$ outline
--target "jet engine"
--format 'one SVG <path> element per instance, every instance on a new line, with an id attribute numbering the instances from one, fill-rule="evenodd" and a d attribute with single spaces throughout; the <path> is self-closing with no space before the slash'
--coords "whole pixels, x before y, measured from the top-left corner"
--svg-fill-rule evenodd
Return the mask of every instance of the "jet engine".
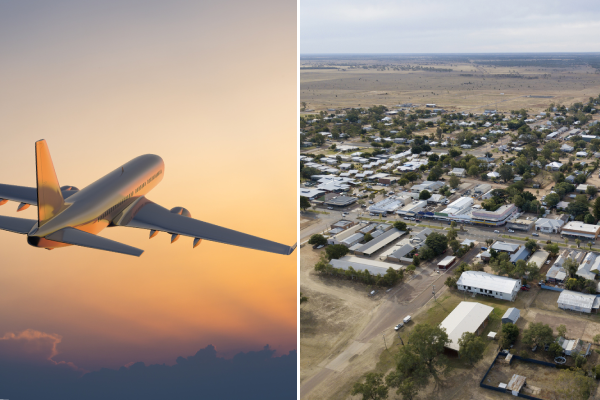
<path id="1" fill-rule="evenodd" d="M 69 197 L 79 191 L 78 187 L 67 185 L 66 186 L 62 186 L 60 189 L 62 193 L 64 199 L 68 198 Z"/>
<path id="2" fill-rule="evenodd" d="M 171 213 L 175 213 L 186 217 L 191 218 L 191 213 L 186 209 L 182 207 L 175 207 L 170 210 Z M 179 239 L 181 235 L 172 233 L 171 236 L 171 243 L 173 243 Z"/>

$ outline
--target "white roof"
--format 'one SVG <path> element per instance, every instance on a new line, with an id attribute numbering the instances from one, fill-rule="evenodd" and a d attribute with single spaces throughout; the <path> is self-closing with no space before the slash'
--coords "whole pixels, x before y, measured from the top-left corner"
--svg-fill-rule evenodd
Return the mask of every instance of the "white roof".
<path id="1" fill-rule="evenodd" d="M 445 318 L 439 326 L 445 329 L 451 342 L 447 347 L 459 351 L 459 346 L 458 341 L 461 337 L 463 333 L 468 332 L 473 333 L 478 329 L 493 310 L 493 307 L 488 306 L 475 302 L 467 302 L 463 301 Z"/>
<path id="2" fill-rule="evenodd" d="M 340 259 L 332 259 L 330 263 L 335 268 L 340 268 L 344 270 L 348 270 L 350 266 L 357 270 L 368 270 L 371 274 L 375 275 L 379 274 L 384 275 L 390 267 L 396 270 L 402 269 L 403 267 L 397 264 L 393 263 L 388 263 L 364 258 L 360 258 L 351 256 L 345 256 Z"/>
<path id="3" fill-rule="evenodd" d="M 495 291 L 505 293 L 512 293 L 516 286 L 520 286 L 520 280 L 495 275 L 480 271 L 464 271 L 457 282 L 458 285 L 467 286 Z"/>
<path id="4" fill-rule="evenodd" d="M 555 219 L 541 218 L 535 221 L 536 228 L 537 227 L 548 227 L 552 228 L 557 227 L 561 227 L 564 223 L 565 222 L 559 219 Z"/>
<path id="5" fill-rule="evenodd" d="M 566 230 L 571 230 L 583 232 L 591 234 L 593 234 L 597 233 L 600 228 L 600 226 L 596 225 L 586 224 L 582 222 L 578 221 L 571 221 L 566 224 L 563 228 L 563 232 Z"/>
<path id="6" fill-rule="evenodd" d="M 588 308 L 591 309 L 597 296 L 594 295 L 581 293 L 568 290 L 563 290 L 560 294 L 558 300 L 558 304 L 562 304 L 584 308 Z"/>
<path id="7" fill-rule="evenodd" d="M 529 262 L 533 262 L 540 268 L 542 267 L 549 256 L 548 252 L 541 250 L 537 250 L 531 257 L 528 261 Z"/>

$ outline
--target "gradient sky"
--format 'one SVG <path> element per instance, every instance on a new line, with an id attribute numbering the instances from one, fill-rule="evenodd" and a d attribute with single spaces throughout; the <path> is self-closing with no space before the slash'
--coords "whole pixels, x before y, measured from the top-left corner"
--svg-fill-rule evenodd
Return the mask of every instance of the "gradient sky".
<path id="1" fill-rule="evenodd" d="M 18 1 L 0 2 L 0 135 L 1 183 L 35 187 L 34 141 L 46 138 L 60 184 L 82 188 L 136 156 L 149 153 L 160 155 L 166 163 L 163 181 L 147 197 L 167 208 L 185 206 L 195 218 L 290 245 L 297 241 L 296 195 L 296 2 L 271 0 L 253 2 L 230 0 L 223 2 L 174 1 Z M 174 364 L 178 356 L 187 357 L 212 344 L 220 357 L 230 357 L 241 351 L 261 350 L 268 343 L 280 356 L 296 348 L 296 253 L 288 257 L 207 242 L 192 250 L 192 239 L 183 237 L 172 245 L 166 232 L 148 241 L 148 231 L 111 227 L 99 235 L 147 250 L 140 258 L 75 247 L 49 251 L 30 247 L 23 236 L 0 231 L 0 337 L 9 340 L 31 331 L 34 338 L 9 356 L 25 360 L 42 339 L 56 344 L 52 362 L 69 362 L 87 371 L 105 367 L 114 368 L 134 362 Z M 36 219 L 36 207 L 16 214 L 16 202 L 0 207 L 1 215 Z"/>
<path id="2" fill-rule="evenodd" d="M 558 1 L 532 0 L 525 1 L 513 0 L 500 1 L 460 0 L 453 1 L 435 0 L 375 0 L 367 2 L 359 0 L 301 0 L 300 7 L 301 53 L 444 53 L 553 52 L 600 52 L 600 44 L 596 38 L 600 30 L 600 3 L 593 0 Z"/>

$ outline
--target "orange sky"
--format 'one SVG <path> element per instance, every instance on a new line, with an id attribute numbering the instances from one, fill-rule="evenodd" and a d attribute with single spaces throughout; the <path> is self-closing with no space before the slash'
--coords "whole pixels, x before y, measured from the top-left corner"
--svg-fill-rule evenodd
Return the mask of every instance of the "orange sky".
<path id="1" fill-rule="evenodd" d="M 0 183 L 35 186 L 34 141 L 44 138 L 48 143 L 60 184 L 82 188 L 136 156 L 149 153 L 160 155 L 165 163 L 164 179 L 147 197 L 167 208 L 185 206 L 195 218 L 290 245 L 297 239 L 296 194 L 296 3 L 268 1 L 254 3 L 228 1 L 224 4 L 129 2 L 99 2 L 93 6 L 75 2 L 0 4 L 0 38 L 2 90 L 0 94 L 0 157 L 3 161 Z M 134 361 L 173 363 L 176 357 L 189 355 L 212 343 L 223 356 L 271 344 L 281 354 L 296 348 L 296 253 L 286 257 L 204 241 L 196 250 L 190 238 L 182 238 L 171 246 L 167 233 L 148 240 L 148 231 L 124 228 L 108 228 L 100 235 L 147 251 L 139 258 L 74 247 L 48 251 L 27 246 L 25 236 L 0 231 L 0 335 L 32 329 L 62 336 L 54 361 L 70 361 L 83 368 L 116 367 Z M 1 215 L 36 219 L 36 207 L 16 214 L 16 202 L 0 207 Z"/>

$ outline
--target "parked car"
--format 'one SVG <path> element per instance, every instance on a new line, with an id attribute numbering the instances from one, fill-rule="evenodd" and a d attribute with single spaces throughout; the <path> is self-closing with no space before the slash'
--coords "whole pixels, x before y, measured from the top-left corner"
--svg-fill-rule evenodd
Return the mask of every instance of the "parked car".
<path id="1" fill-rule="evenodd" d="M 552 261 L 548 260 L 547 259 L 546 264 L 550 264 L 550 262 Z"/>
<path id="2" fill-rule="evenodd" d="M 409 315 L 410 316 L 406 316 L 403 320 L 404 323 L 406 324 L 411 321 L 411 316 Z"/>
<path id="3" fill-rule="evenodd" d="M 395 331 L 397 331 L 404 326 L 404 323 L 399 323 L 399 324 L 395 326 Z"/>
<path id="4" fill-rule="evenodd" d="M 524 284 L 526 285 L 522 285 L 522 287 L 525 287 L 529 289 L 531 288 L 529 284 Z"/>
<path id="5" fill-rule="evenodd" d="M 533 232 L 535 233 L 532 233 L 532 237 L 533 236 L 539 237 L 539 234 L 537 232 Z"/>
<path id="6" fill-rule="evenodd" d="M 405 220 L 409 220 L 409 217 L 406 216 L 402 218 Z"/>
<path id="7" fill-rule="evenodd" d="M 333 207 L 327 207 L 327 209 L 332 210 L 333 210 Z"/>
<path id="8" fill-rule="evenodd" d="M 494 234 L 495 233 L 499 234 L 501 232 L 498 230 L 494 230 Z"/>
<path id="9" fill-rule="evenodd" d="M 514 233 L 515 231 L 511 229 L 509 229 L 508 232 L 510 233 Z"/>
<path id="10" fill-rule="evenodd" d="M 416 219 L 415 222 L 420 223 L 421 221 L 422 220 Z"/>
<path id="11" fill-rule="evenodd" d="M 523 291 L 529 291 L 530 289 L 524 286 L 522 286 L 521 289 Z"/>
<path id="12" fill-rule="evenodd" d="M 348 212 L 344 212 L 343 214 L 342 212 L 342 216 L 344 216 L 344 217 L 348 215 L 349 213 Z"/>

